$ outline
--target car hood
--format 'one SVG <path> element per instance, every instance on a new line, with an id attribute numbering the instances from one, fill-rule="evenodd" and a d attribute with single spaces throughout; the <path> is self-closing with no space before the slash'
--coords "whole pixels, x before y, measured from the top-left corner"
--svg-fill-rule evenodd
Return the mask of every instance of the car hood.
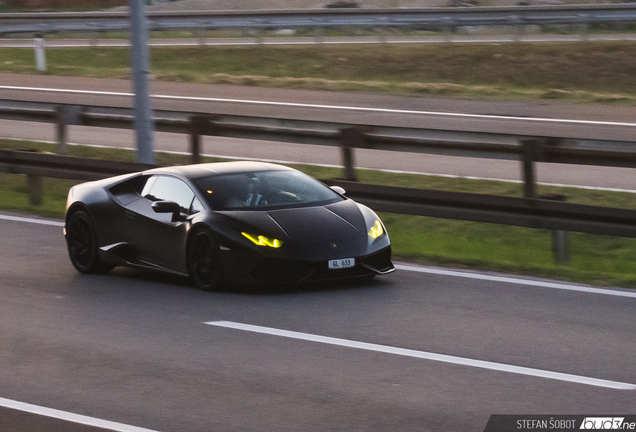
<path id="1" fill-rule="evenodd" d="M 307 243 L 317 243 L 349 240 L 363 236 L 366 232 L 364 219 L 356 203 L 351 200 L 346 200 L 326 206 L 320 206 L 282 209 L 265 211 L 224 211 L 220 213 L 250 227 L 243 228 L 255 230 L 254 234 L 258 234 Z"/>

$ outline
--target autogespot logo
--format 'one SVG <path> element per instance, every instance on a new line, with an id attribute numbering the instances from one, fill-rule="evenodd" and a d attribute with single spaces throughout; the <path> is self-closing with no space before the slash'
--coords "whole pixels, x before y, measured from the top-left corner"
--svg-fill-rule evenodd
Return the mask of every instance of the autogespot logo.
<path id="1" fill-rule="evenodd" d="M 585 417 L 579 429 L 590 430 L 636 430 L 636 422 L 624 422 L 625 417 Z"/>

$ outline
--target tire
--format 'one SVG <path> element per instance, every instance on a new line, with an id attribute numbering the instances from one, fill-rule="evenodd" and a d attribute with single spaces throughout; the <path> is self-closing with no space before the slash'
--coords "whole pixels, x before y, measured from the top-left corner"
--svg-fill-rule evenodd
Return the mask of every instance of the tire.
<path id="1" fill-rule="evenodd" d="M 222 263 L 219 245 L 215 237 L 212 232 L 206 229 L 200 229 L 193 234 L 188 243 L 187 259 L 190 278 L 198 288 L 207 291 L 213 291 L 220 290 L 223 285 L 223 274 Z"/>
<path id="2" fill-rule="evenodd" d="M 70 258 L 73 265 L 79 272 L 88 274 L 93 273 L 101 273 L 109 271 L 114 267 L 100 262 L 97 235 L 94 223 L 89 214 L 83 210 L 78 210 L 71 215 L 67 225 L 66 236 L 67 246 Z"/>

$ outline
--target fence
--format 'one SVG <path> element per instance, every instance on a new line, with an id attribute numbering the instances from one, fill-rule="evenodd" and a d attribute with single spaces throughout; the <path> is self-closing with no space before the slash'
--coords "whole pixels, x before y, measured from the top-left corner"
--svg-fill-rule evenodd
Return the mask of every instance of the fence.
<path id="1" fill-rule="evenodd" d="M 565 24 L 581 26 L 583 34 L 589 24 L 603 23 L 636 22 L 636 5 L 632 3 L 618 4 L 538 6 L 433 8 L 423 9 L 316 9 L 296 10 L 192 12 L 149 12 L 147 16 L 150 30 L 164 30 L 185 29 L 210 30 L 236 28 L 263 29 L 277 29 L 348 27 L 407 28 L 441 29 L 450 33 L 455 27 L 478 26 L 508 26 L 516 28 L 531 25 Z M 0 15 L 0 34 L 39 33 L 51 33 L 66 31 L 98 32 L 130 29 L 128 12 L 94 12 L 68 13 L 5 13 Z"/>

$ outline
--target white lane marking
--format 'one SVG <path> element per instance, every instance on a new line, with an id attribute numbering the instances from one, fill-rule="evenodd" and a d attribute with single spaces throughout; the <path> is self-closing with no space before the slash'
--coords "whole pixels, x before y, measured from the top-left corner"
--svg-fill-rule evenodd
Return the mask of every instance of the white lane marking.
<path id="1" fill-rule="evenodd" d="M 39 415 L 81 424 L 109 430 L 119 432 L 158 432 L 153 430 L 100 419 L 63 411 L 40 406 L 17 401 L 0 397 L 0 406 L 12 409 Z"/>
<path id="2" fill-rule="evenodd" d="M 423 115 L 443 117 L 454 117 L 480 119 L 503 120 L 511 120 L 527 122 L 538 122 L 591 125 L 636 127 L 636 123 L 562 119 L 539 118 L 491 115 L 410 110 L 363 107 L 355 107 L 335 105 L 309 104 L 285 102 L 266 101 L 220 98 L 166 95 L 151 95 L 152 98 L 159 99 L 230 103 L 305 108 L 373 112 L 382 113 Z M 7 90 L 34 91 L 60 93 L 133 97 L 134 93 L 68 89 L 13 86 L 7 86 L 1 85 L 0 89 Z"/>
<path id="3" fill-rule="evenodd" d="M 212 321 L 204 324 L 220 327 L 301 340 L 364 350 L 416 358 L 485 369 L 569 382 L 620 390 L 636 390 L 636 385 L 632 384 L 563 373 L 479 360 L 415 350 L 394 347 L 350 340 L 285 330 L 227 321 Z"/>
<path id="4" fill-rule="evenodd" d="M 395 268 L 399 270 L 447 276 L 467 278 L 469 279 L 508 283 L 514 284 L 573 291 L 614 296 L 632 298 L 636 298 L 636 292 L 632 292 L 581 286 L 567 284 L 554 282 L 540 281 L 510 277 L 465 272 L 424 267 L 411 265 L 395 264 Z"/>
<path id="5" fill-rule="evenodd" d="M 14 221 L 30 223 L 36 224 L 47 225 L 62 227 L 64 226 L 64 222 L 55 221 L 51 220 L 39 219 L 23 217 L 4 215 L 0 214 L 0 219 Z"/>

